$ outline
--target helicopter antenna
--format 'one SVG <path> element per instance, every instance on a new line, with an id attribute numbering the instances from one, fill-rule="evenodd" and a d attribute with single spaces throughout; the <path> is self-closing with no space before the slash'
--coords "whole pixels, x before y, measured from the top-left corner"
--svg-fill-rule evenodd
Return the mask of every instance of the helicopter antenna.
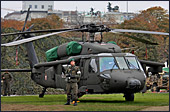
<path id="1" fill-rule="evenodd" d="M 89 40 L 90 42 L 94 42 L 95 40 L 94 41 L 95 32 L 89 32 Z"/>
<path id="2" fill-rule="evenodd" d="M 100 31 L 101 38 L 100 43 L 103 41 L 102 31 L 101 33 Z"/>
<path id="3" fill-rule="evenodd" d="M 85 42 L 84 36 L 84 32 L 82 32 L 82 42 Z"/>

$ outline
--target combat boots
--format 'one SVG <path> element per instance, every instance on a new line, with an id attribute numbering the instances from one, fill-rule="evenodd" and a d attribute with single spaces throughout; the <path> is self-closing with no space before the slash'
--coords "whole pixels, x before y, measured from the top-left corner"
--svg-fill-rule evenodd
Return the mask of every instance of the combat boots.
<path id="1" fill-rule="evenodd" d="M 67 100 L 67 103 L 63 104 L 66 105 L 70 105 L 70 100 Z"/>
<path id="2" fill-rule="evenodd" d="M 74 102 L 73 106 L 77 106 L 77 101 L 75 101 L 75 104 Z"/>

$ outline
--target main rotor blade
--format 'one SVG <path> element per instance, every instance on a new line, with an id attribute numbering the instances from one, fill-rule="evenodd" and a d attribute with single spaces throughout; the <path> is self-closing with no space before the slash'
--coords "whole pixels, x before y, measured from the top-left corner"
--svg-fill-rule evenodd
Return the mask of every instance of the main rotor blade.
<path id="1" fill-rule="evenodd" d="M 144 39 L 138 38 L 134 36 L 132 36 L 125 34 L 121 34 L 121 35 L 135 40 L 146 44 L 155 45 L 160 45 L 158 43 L 154 43 Z"/>
<path id="2" fill-rule="evenodd" d="M 15 35 L 24 34 L 37 33 L 51 32 L 58 32 L 63 31 L 74 30 L 72 29 L 49 29 L 47 30 L 40 30 L 32 31 L 18 32 L 13 33 L 1 34 L 1 36 Z"/>
<path id="3" fill-rule="evenodd" d="M 29 31 L 33 28 L 34 24 L 30 26 L 26 31 Z M 20 35 L 14 39 L 14 41 L 18 40 L 22 35 Z"/>
<path id="4" fill-rule="evenodd" d="M 37 36 L 29 38 L 16 41 L 11 42 L 9 43 L 1 44 L 1 46 L 14 46 L 19 45 L 25 43 L 31 42 L 36 40 L 41 39 L 45 37 L 47 37 L 61 33 L 72 31 L 79 31 L 79 29 L 73 29 L 75 30 L 70 30 L 66 31 L 56 32 L 48 34 Z"/>
<path id="5" fill-rule="evenodd" d="M 25 30 L 25 26 L 27 22 L 29 16 L 30 8 L 28 8 L 28 10 L 24 24 L 23 28 L 21 32 L 23 32 Z"/>
<path id="6" fill-rule="evenodd" d="M 27 18 L 28 20 L 30 8 L 28 8 L 28 10 L 25 20 L 23 28 L 22 28 L 21 32 L 24 32 L 26 23 L 27 23 Z M 18 40 L 21 36 L 20 34 L 19 36 L 14 39 L 14 41 Z"/>
<path id="7" fill-rule="evenodd" d="M 111 31 L 109 32 L 116 33 L 114 32 L 119 32 L 126 33 L 124 32 L 133 33 L 138 33 L 151 34 L 165 35 L 169 35 L 169 33 L 160 32 L 148 31 L 138 30 L 134 30 L 120 29 L 111 29 Z"/>
<path id="8" fill-rule="evenodd" d="M 146 66 L 151 66 L 152 67 L 156 66 L 160 66 L 164 67 L 166 65 L 163 63 L 153 61 L 141 60 L 138 61 L 142 64 L 146 64 Z"/>
<path id="9" fill-rule="evenodd" d="M 121 49 L 122 51 L 132 49 L 138 48 L 136 47 L 131 47 L 129 48 L 123 48 Z"/>

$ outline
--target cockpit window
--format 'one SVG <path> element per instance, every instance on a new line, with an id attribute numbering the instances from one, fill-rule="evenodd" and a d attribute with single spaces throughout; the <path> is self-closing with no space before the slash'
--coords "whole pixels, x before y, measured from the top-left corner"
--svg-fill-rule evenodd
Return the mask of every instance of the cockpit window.
<path id="1" fill-rule="evenodd" d="M 97 65 L 95 59 L 92 59 L 90 63 L 90 70 L 89 68 L 90 71 L 88 72 L 92 72 L 97 73 L 98 69 L 97 71 Z"/>
<path id="2" fill-rule="evenodd" d="M 136 57 L 125 57 L 127 64 L 128 65 L 130 69 L 139 69 L 139 67 L 135 58 Z"/>
<path id="3" fill-rule="evenodd" d="M 124 57 L 115 57 L 119 66 L 120 69 L 128 69 L 128 67 L 124 59 Z"/>
<path id="4" fill-rule="evenodd" d="M 118 69 L 118 67 L 114 58 L 115 57 L 100 57 L 99 60 L 100 68 L 100 72 L 102 72 L 106 70 L 113 69 Z"/>

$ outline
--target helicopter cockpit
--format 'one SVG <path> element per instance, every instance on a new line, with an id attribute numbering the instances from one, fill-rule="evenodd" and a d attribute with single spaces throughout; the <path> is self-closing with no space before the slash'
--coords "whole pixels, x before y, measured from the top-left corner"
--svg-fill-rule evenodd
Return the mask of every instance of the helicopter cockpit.
<path id="1" fill-rule="evenodd" d="M 140 69 L 139 64 L 138 62 L 137 64 L 137 61 L 135 57 L 125 57 L 121 56 L 123 57 L 99 57 L 100 72 L 111 69 L 125 69 L 123 70 L 128 69 Z"/>
<path id="2" fill-rule="evenodd" d="M 142 67 L 135 55 L 127 53 L 126 54 L 122 53 L 116 56 L 115 54 L 115 56 L 110 53 L 107 53 L 107 55 L 102 53 L 102 54 L 97 55 L 99 56 L 99 68 L 100 72 L 102 72 L 108 70 L 119 70 L 117 69 L 124 70 L 141 70 L 143 71 Z"/>
<path id="3" fill-rule="evenodd" d="M 136 56 L 132 54 L 128 53 L 100 53 L 91 58 L 89 64 L 89 75 L 88 82 L 89 84 L 93 84 L 95 78 L 96 84 L 98 83 L 102 84 L 100 85 L 104 90 L 109 91 L 120 92 L 119 90 L 126 92 L 131 92 L 129 91 L 137 92 L 144 87 L 140 85 L 143 85 L 145 82 L 145 78 L 146 76 L 142 67 Z M 117 85 L 121 84 L 121 88 L 116 86 Z M 116 90 L 112 88 L 117 88 L 117 90 Z M 99 93 L 99 89 L 94 91 L 98 91 Z"/>

